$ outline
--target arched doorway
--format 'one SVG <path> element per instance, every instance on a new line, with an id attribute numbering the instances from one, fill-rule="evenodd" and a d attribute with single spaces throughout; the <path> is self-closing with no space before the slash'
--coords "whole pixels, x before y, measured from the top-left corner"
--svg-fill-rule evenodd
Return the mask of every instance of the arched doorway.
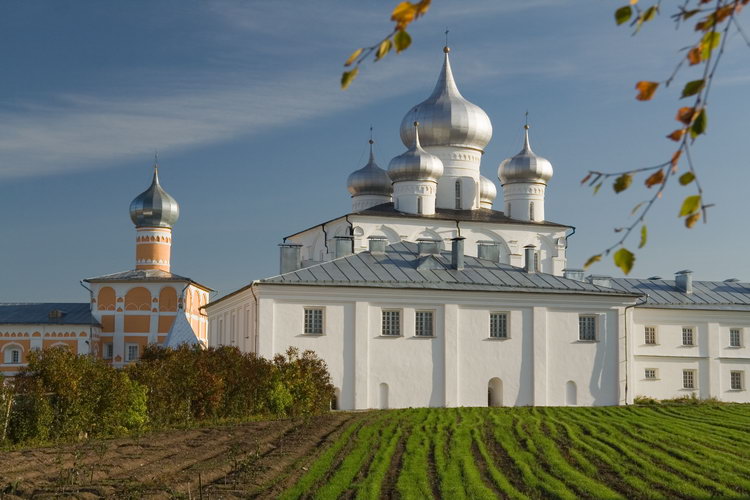
<path id="1" fill-rule="evenodd" d="M 379 389 L 379 409 L 389 409 L 389 391 L 388 384 L 384 383 L 381 383 Z"/>
<path id="2" fill-rule="evenodd" d="M 502 383 L 501 379 L 497 378 L 491 378 L 488 384 L 488 407 L 498 407 L 503 406 L 503 402 Z"/>
<path id="3" fill-rule="evenodd" d="M 577 387 L 574 381 L 568 381 L 566 384 L 566 405 L 571 406 L 577 406 Z"/>

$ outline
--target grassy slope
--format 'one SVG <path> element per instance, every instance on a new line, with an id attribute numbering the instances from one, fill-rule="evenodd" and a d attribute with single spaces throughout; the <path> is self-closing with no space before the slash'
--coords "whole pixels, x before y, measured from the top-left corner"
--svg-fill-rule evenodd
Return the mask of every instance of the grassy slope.
<path id="1" fill-rule="evenodd" d="M 384 494 L 397 493 L 399 498 L 559 498 L 563 499 L 588 498 L 750 498 L 750 405 L 698 405 L 693 406 L 579 408 L 476 408 L 395 410 L 370 413 L 366 419 L 357 419 L 338 440 L 322 453 L 299 482 L 284 493 L 283 498 L 379 498 Z"/>

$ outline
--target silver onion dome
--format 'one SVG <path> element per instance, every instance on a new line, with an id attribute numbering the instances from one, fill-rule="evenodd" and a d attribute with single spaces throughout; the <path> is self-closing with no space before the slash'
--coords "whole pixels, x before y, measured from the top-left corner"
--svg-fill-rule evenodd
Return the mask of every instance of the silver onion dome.
<path id="1" fill-rule="evenodd" d="M 443 66 L 436 85 L 431 95 L 424 101 L 412 108 L 401 121 L 400 135 L 403 143 L 408 147 L 414 141 L 414 130 L 411 125 L 416 119 L 420 124 L 420 137 L 423 146 L 446 146 L 465 147 L 483 151 L 492 136 L 492 127 L 489 117 L 482 109 L 464 98 L 459 91 L 454 79 L 449 60 L 449 47 L 444 47 L 445 57 Z"/>
<path id="2" fill-rule="evenodd" d="M 480 205 L 489 205 L 490 207 L 495 200 L 497 195 L 497 190 L 495 184 L 489 179 L 485 177 L 480 175 L 479 183 L 480 197 Z"/>
<path id="3" fill-rule="evenodd" d="M 529 125 L 524 125 L 525 136 L 523 149 L 516 155 L 503 161 L 498 168 L 498 176 L 500 181 L 503 185 L 511 183 L 525 182 L 529 182 L 545 184 L 550 180 L 553 175 L 553 169 L 551 163 L 546 159 L 535 154 L 530 147 L 529 138 Z"/>
<path id="4" fill-rule="evenodd" d="M 392 182 L 387 172 L 378 166 L 375 161 L 373 151 L 373 141 L 370 139 L 370 155 L 368 163 L 365 166 L 349 175 L 347 183 L 347 187 L 352 196 L 365 195 L 374 195 L 391 196 L 393 192 Z"/>
<path id="5" fill-rule="evenodd" d="M 171 228 L 175 224 L 179 217 L 179 206 L 175 199 L 171 196 L 160 186 L 158 174 L 158 166 L 154 164 L 154 173 L 152 182 L 149 188 L 134 199 L 130 205 L 130 218 L 137 227 L 164 227 Z"/>
<path id="6" fill-rule="evenodd" d="M 418 122 L 414 122 L 413 145 L 404 153 L 392 159 L 389 165 L 388 174 L 393 182 L 406 181 L 432 181 L 436 182 L 443 175 L 443 165 L 441 160 L 437 157 L 427 152 L 421 147 L 420 140 L 419 126 Z"/>

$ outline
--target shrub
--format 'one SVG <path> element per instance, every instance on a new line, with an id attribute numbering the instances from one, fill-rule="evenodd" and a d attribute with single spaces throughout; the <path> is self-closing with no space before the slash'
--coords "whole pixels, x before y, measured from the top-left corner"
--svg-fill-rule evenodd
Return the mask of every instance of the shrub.
<path id="1" fill-rule="evenodd" d="M 656 405 L 660 404 L 659 400 L 651 397 L 639 395 L 634 398 L 634 404 L 639 405 Z"/>

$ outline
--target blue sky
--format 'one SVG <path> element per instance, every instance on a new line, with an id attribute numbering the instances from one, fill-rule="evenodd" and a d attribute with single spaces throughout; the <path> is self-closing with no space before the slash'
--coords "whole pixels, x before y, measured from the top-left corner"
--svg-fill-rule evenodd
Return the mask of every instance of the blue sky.
<path id="1" fill-rule="evenodd" d="M 365 66 L 349 91 L 338 90 L 342 62 L 354 48 L 374 42 L 391 28 L 387 15 L 395 2 L 208 0 L 3 2 L 0 11 L 0 201 L 3 241 L 0 252 L 0 301 L 86 300 L 78 280 L 134 267 L 134 230 L 128 216 L 129 201 L 149 185 L 153 152 L 159 150 L 162 184 L 181 204 L 181 217 L 174 230 L 173 269 L 225 294 L 255 279 L 277 273 L 279 243 L 285 235 L 348 212 L 351 204 L 345 185 L 348 174 L 366 163 L 368 128 L 375 127 L 376 157 L 381 166 L 403 151 L 397 130 L 405 111 L 428 95 L 440 70 L 444 29 L 449 27 L 453 70 L 463 95 L 487 111 L 495 131 L 482 163 L 482 173 L 497 182 L 497 164 L 520 149 L 524 111 L 529 110 L 534 150 L 551 160 L 556 172 L 549 186 L 546 205 L 548 219 L 577 227 L 569 243 L 569 265 L 573 268 L 614 241 L 613 227 L 627 223 L 630 208 L 648 195 L 638 187 L 616 197 L 607 185 L 596 197 L 578 184 L 588 169 L 620 170 L 668 160 L 674 145 L 662 137 L 675 128 L 678 87 L 659 92 L 652 103 L 637 103 L 633 86 L 638 79 L 661 80 L 670 73 L 691 32 L 674 32 L 666 14 L 635 38 L 611 21 L 618 2 L 595 0 L 436 0 L 428 15 L 411 26 L 414 44 L 405 52 Z M 750 278 L 747 192 L 750 185 L 750 143 L 747 139 L 750 77 L 750 50 L 736 37 L 732 38 L 709 108 L 709 132 L 693 149 L 708 201 L 715 203 L 707 223 L 687 231 L 676 217 L 681 199 L 692 191 L 672 185 L 651 215 L 649 245 L 637 254 L 634 276 L 670 275 L 689 267 L 698 279 Z M 591 268 L 593 273 L 621 275 L 608 261 Z"/>

